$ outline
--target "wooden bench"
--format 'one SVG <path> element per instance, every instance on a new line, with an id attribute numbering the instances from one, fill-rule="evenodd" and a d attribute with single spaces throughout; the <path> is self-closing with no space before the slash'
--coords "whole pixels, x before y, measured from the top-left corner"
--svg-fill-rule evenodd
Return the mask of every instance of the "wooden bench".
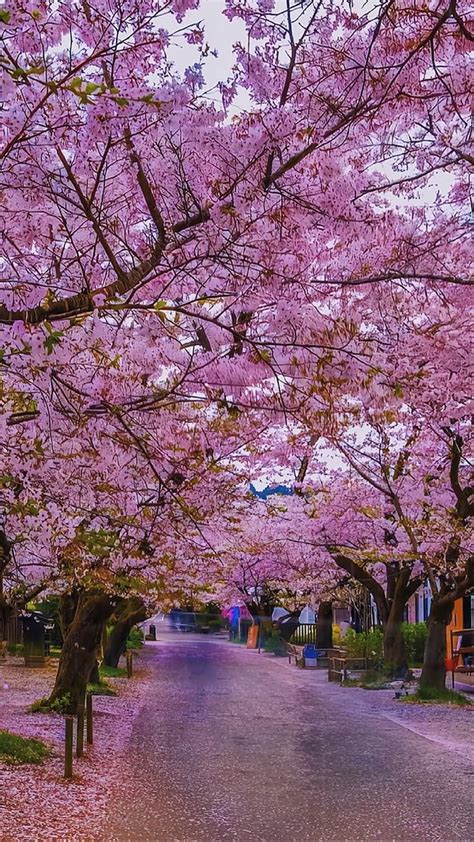
<path id="1" fill-rule="evenodd" d="M 339 654 L 331 654 L 329 657 L 328 674 L 328 681 L 340 681 L 341 683 L 347 679 L 347 673 L 350 668 L 355 670 L 362 669 L 368 670 L 369 660 L 365 658 L 358 658 L 350 656 L 346 653 L 341 651 Z"/>
<path id="2" fill-rule="evenodd" d="M 304 657 L 303 653 L 304 647 L 289 643 L 286 643 L 286 647 L 288 658 L 289 663 L 291 664 L 293 658 L 297 667 L 304 668 Z"/>
<path id="3" fill-rule="evenodd" d="M 462 641 L 462 637 L 470 637 L 473 639 L 474 629 L 459 629 L 457 630 L 451 630 L 451 652 L 449 660 L 449 665 L 452 678 L 452 686 L 454 690 L 455 674 L 457 673 L 470 675 L 474 673 L 474 663 L 465 664 L 459 662 L 463 655 L 474 656 L 474 645 L 459 645 Z M 456 649 L 455 644 L 455 638 L 461 638 Z"/>

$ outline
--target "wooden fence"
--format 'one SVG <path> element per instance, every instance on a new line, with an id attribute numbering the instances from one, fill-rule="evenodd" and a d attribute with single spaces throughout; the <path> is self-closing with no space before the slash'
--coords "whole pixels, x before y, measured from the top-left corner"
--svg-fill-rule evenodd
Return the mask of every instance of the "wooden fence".
<path id="1" fill-rule="evenodd" d="M 0 640 L 6 640 L 9 645 L 15 645 L 23 643 L 23 625 L 21 617 L 16 617 L 10 617 L 5 624 L 2 618 L 0 618 Z"/>

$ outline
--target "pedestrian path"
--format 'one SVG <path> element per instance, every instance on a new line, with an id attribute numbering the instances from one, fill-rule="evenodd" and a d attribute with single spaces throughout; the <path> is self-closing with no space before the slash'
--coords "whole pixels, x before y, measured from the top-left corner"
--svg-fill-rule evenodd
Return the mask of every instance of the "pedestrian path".
<path id="1" fill-rule="evenodd" d="M 112 800 L 107 839 L 121 842 L 220 842 L 250 839 L 255 842 L 356 842 L 375 839 L 384 842 L 450 842 L 471 840 L 473 769 L 468 760 L 378 714 L 340 702 L 340 693 L 294 669 L 280 668 L 270 660 L 242 648 L 182 634 L 147 648 L 145 655 L 154 674 L 146 702 L 136 721 L 128 751 L 122 791 Z"/>

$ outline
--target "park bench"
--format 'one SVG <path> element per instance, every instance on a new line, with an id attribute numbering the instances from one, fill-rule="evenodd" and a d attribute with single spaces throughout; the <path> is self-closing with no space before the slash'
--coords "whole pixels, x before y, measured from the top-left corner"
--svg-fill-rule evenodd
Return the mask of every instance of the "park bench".
<path id="1" fill-rule="evenodd" d="M 451 650 L 450 657 L 446 663 L 451 672 L 452 676 L 452 686 L 454 689 L 455 673 L 466 674 L 470 675 L 474 673 L 474 663 L 472 662 L 466 664 L 460 663 L 461 656 L 470 656 L 469 659 L 474 661 L 474 645 L 464 645 L 463 637 L 473 639 L 474 629 L 459 629 L 451 631 Z M 458 638 L 457 642 L 457 646 L 455 646 L 455 638 Z"/>
<path id="2" fill-rule="evenodd" d="M 349 669 L 360 670 L 368 670 L 369 662 L 367 658 L 358 658 L 350 656 L 343 650 L 331 650 L 329 654 L 328 675 L 328 681 L 340 681 L 341 683 L 346 680 Z"/>
<path id="3" fill-rule="evenodd" d="M 297 645 L 286 642 L 286 647 L 288 658 L 289 663 L 291 664 L 293 658 L 297 666 L 304 668 L 304 657 L 303 653 L 304 647 L 301 645 Z"/>

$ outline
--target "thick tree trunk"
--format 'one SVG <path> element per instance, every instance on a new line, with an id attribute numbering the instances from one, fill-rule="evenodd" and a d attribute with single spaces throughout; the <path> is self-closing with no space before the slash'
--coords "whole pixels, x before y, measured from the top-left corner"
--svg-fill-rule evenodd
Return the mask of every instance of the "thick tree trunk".
<path id="1" fill-rule="evenodd" d="M 384 638 L 383 642 L 384 650 L 384 670 L 389 677 L 396 679 L 405 679 L 408 675 L 408 664 L 405 646 L 402 633 L 402 625 L 404 617 L 404 610 L 407 599 L 404 593 L 396 601 L 395 599 L 390 607 L 387 620 L 384 626 Z"/>
<path id="2" fill-rule="evenodd" d="M 99 662 L 96 658 L 89 676 L 88 683 L 97 685 L 100 684 Z"/>
<path id="3" fill-rule="evenodd" d="M 331 649 L 333 645 L 332 627 L 333 621 L 333 605 L 332 601 L 323 601 L 319 604 L 316 636 L 317 648 L 325 650 L 327 649 Z"/>
<path id="4" fill-rule="evenodd" d="M 75 713 L 79 702 L 83 699 L 90 674 L 94 664 L 104 624 L 111 615 L 116 605 L 116 599 L 108 595 L 95 592 L 82 592 L 79 597 L 74 617 L 67 631 L 62 650 L 55 685 L 49 700 L 50 704 L 58 700 L 62 700 L 63 708 L 71 713 Z"/>
<path id="5" fill-rule="evenodd" d="M 0 596 L 0 641 L 4 644 L 6 649 L 7 643 L 7 628 L 10 616 L 11 616 L 11 608 L 4 599 Z"/>
<path id="6" fill-rule="evenodd" d="M 137 597 L 131 597 L 122 603 L 116 613 L 116 621 L 114 626 L 108 637 L 107 646 L 104 659 L 106 666 L 113 667 L 117 667 L 121 656 L 125 650 L 126 642 L 131 630 L 137 623 L 142 622 L 146 619 L 146 610 L 142 601 Z"/>
<path id="7" fill-rule="evenodd" d="M 67 635 L 69 628 L 73 622 L 77 607 L 79 598 L 79 594 L 77 590 L 75 590 L 70 593 L 63 593 L 60 598 L 59 607 L 59 622 L 61 634 L 64 642 Z"/>
<path id="8" fill-rule="evenodd" d="M 446 628 L 451 619 L 454 604 L 454 600 L 444 596 L 439 600 L 433 601 L 430 616 L 427 624 L 428 628 L 425 646 L 423 666 L 420 681 L 420 688 L 429 687 L 439 689 L 444 689 L 446 680 Z"/>

